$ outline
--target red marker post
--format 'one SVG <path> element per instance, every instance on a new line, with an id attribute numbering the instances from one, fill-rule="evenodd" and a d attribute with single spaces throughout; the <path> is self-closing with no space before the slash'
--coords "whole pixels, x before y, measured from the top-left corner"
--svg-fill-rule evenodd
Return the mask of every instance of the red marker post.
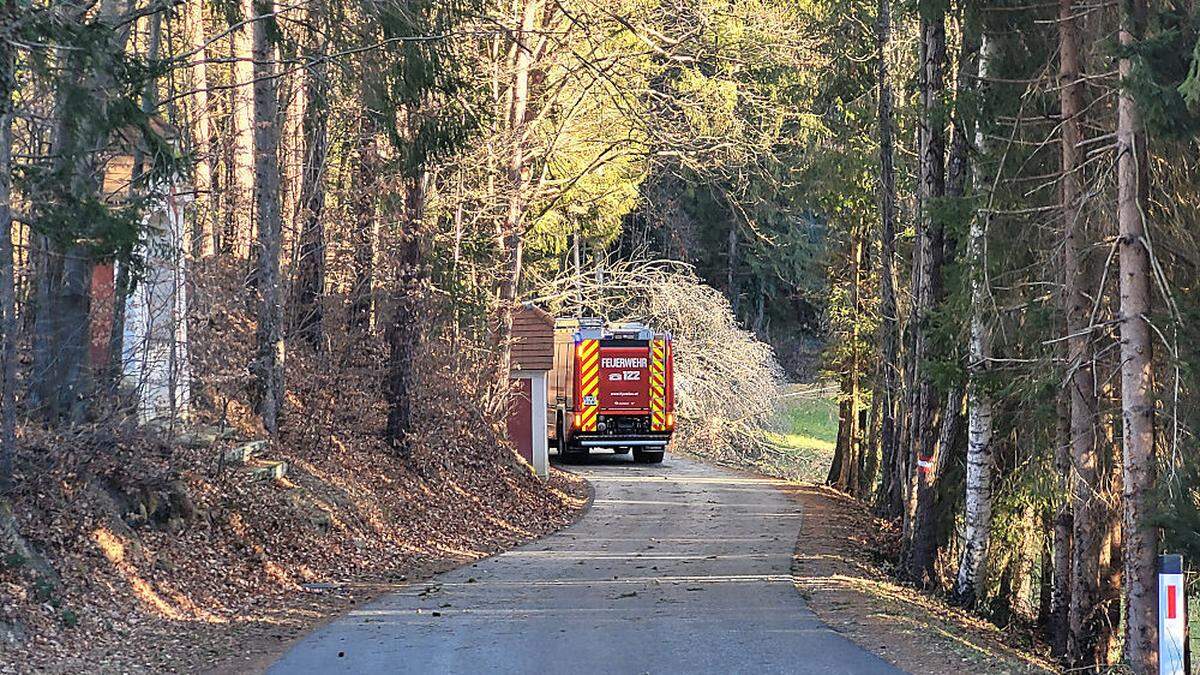
<path id="1" fill-rule="evenodd" d="M 1186 597 L 1182 561 L 1182 556 L 1178 554 L 1159 555 L 1158 590 L 1159 594 L 1159 675 L 1186 675 L 1185 666 L 1186 628 Z"/>

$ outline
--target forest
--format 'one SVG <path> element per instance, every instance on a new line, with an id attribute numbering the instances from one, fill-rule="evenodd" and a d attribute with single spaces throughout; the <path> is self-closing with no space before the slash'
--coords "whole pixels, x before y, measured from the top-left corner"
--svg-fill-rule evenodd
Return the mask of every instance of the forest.
<path id="1" fill-rule="evenodd" d="M 1189 0 L 606 0 L 0 0 L 0 512 L 2 619 L 53 635 L 90 619 L 81 609 L 105 582 L 83 582 L 96 546 L 143 602 L 199 620 L 245 611 L 229 599 L 214 615 L 144 581 L 174 565 L 150 553 L 244 538 L 244 527 L 277 534 L 325 501 L 268 495 L 259 484 L 231 483 L 225 444 L 251 442 L 288 461 L 253 465 L 282 481 L 328 481 L 354 500 L 399 481 L 418 498 L 373 502 L 343 528 L 336 503 L 314 528 L 363 533 L 388 520 L 520 499 L 563 521 L 579 486 L 544 493 L 505 448 L 513 311 L 528 302 L 560 314 L 646 319 L 676 334 L 683 388 L 676 450 L 795 477 L 794 459 L 771 438 L 776 408 L 790 385 L 817 383 L 833 391 L 839 425 L 826 483 L 864 503 L 895 532 L 888 568 L 897 579 L 1004 627 L 1027 627 L 1057 664 L 1074 672 L 1158 672 L 1158 554 L 1200 558 L 1200 449 L 1196 443 L 1200 241 L 1200 10 Z M 253 574 L 299 581 L 323 563 L 363 569 L 384 553 L 346 538 L 335 555 L 277 541 L 253 555 L 281 557 Z M 403 532 L 460 548 L 471 523 L 457 521 L 441 531 L 416 523 Z"/>

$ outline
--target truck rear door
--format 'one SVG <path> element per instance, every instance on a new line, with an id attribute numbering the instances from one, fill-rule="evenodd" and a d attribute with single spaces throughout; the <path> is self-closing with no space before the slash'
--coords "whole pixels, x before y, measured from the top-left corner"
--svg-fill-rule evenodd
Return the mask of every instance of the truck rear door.
<path id="1" fill-rule="evenodd" d="M 601 342 L 600 351 L 600 393 L 599 402 L 601 411 L 607 413 L 647 413 L 650 407 L 649 394 L 649 377 L 648 344 L 642 341 L 606 341 Z"/>

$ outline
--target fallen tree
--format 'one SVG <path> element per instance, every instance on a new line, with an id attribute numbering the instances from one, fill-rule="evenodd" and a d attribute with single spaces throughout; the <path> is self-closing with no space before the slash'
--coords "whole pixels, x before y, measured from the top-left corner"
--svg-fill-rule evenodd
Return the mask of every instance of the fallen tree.
<path id="1" fill-rule="evenodd" d="M 767 440 L 785 380 L 772 349 L 739 324 L 727 299 L 717 290 L 701 281 L 690 266 L 673 260 L 606 260 L 596 273 L 560 276 L 542 282 L 536 301 L 558 316 L 601 316 L 614 323 L 642 322 L 672 334 L 676 374 L 676 412 L 679 422 L 673 449 L 729 464 L 763 467 L 779 465 L 779 450 Z"/>

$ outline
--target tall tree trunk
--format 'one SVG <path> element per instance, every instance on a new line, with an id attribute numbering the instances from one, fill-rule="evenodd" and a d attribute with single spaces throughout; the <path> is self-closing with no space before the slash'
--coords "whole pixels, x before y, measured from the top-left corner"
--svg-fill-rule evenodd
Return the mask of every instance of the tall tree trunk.
<path id="1" fill-rule="evenodd" d="M 850 353 L 842 381 L 842 399 L 839 406 L 839 431 L 834 460 L 827 483 L 837 489 L 857 496 L 860 476 L 860 461 L 861 437 L 859 409 L 861 370 L 859 350 L 859 318 L 861 310 L 860 294 L 863 245 L 863 236 L 856 227 L 852 233 L 850 262 L 851 272 L 850 280 L 852 301 L 850 333 L 848 337 Z"/>
<path id="2" fill-rule="evenodd" d="M 238 0 L 242 21 L 250 22 L 233 31 L 233 76 L 236 86 L 231 90 L 232 130 L 231 180 L 227 186 L 232 230 L 229 234 L 229 248 L 235 256 L 245 259 L 251 258 L 251 243 L 254 238 L 255 219 L 263 219 L 253 211 L 259 203 L 254 193 L 258 164 L 262 157 L 256 158 L 257 138 L 255 123 L 258 112 L 256 99 L 258 90 L 254 81 L 260 65 L 255 63 L 255 31 L 265 20 L 257 20 L 256 0 Z"/>
<path id="3" fill-rule="evenodd" d="M 970 607 L 976 603 L 981 570 L 986 559 L 990 535 L 992 507 L 992 473 L 994 461 L 992 446 L 993 422 L 992 400 L 984 381 L 990 366 L 992 336 L 988 316 L 989 292 L 987 286 L 987 236 L 990 214 L 986 205 L 971 219 L 968 246 L 968 255 L 971 272 L 971 309 L 968 357 L 968 432 L 966 465 L 965 536 L 956 584 L 955 593 L 960 603 Z M 977 70 L 979 78 L 986 81 L 993 56 L 994 42 L 984 35 L 981 40 Z M 977 126 L 975 130 L 975 144 L 981 156 L 987 158 L 989 150 L 983 130 Z M 976 193 L 989 189 L 981 171 L 976 170 Z"/>
<path id="4" fill-rule="evenodd" d="M 1069 633 L 1069 610 L 1071 603 L 1073 556 L 1072 548 L 1073 528 L 1073 516 L 1070 497 L 1073 493 L 1071 419 L 1071 404 L 1069 390 L 1065 388 L 1058 392 L 1056 410 L 1056 429 L 1054 459 L 1054 467 L 1059 483 L 1053 525 L 1053 583 L 1049 629 L 1052 654 L 1059 662 L 1066 662 Z"/>
<path id="5" fill-rule="evenodd" d="M 278 431 L 278 423 L 284 398 L 283 370 L 285 351 L 283 332 L 283 309 L 280 272 L 281 238 L 279 147 L 279 109 L 274 49 L 270 39 L 274 18 L 266 18 L 253 22 L 254 105 L 255 191 L 257 204 L 259 252 L 258 256 L 257 287 L 260 298 L 257 332 L 257 354 L 255 366 L 258 411 L 265 429 L 274 436 Z M 253 10 L 257 16 L 270 16 L 274 10 L 273 0 L 254 0 Z"/>
<path id="6" fill-rule="evenodd" d="M 328 90 L 325 55 L 326 47 L 323 38 L 306 75 L 307 96 L 303 117 L 303 136 L 307 143 L 304 162 L 300 195 L 301 218 L 302 222 L 293 304 L 298 335 L 316 349 L 323 341 L 323 310 L 320 303 L 325 283 L 325 231 L 323 222 L 325 203 L 325 173 L 328 156 Z"/>
<path id="7" fill-rule="evenodd" d="M 1081 146 L 1083 139 L 1083 111 L 1079 27 L 1072 0 L 1060 0 L 1059 13 L 1060 69 L 1060 102 L 1062 119 L 1061 160 L 1061 201 L 1064 235 L 1064 313 L 1066 317 L 1070 398 L 1073 489 L 1072 503 L 1073 519 L 1073 561 L 1068 650 L 1070 662 L 1074 668 L 1091 669 L 1099 662 L 1097 650 L 1099 627 L 1099 562 L 1103 531 L 1098 497 L 1100 486 L 1097 468 L 1096 431 L 1097 399 L 1094 380 L 1094 354 L 1090 313 L 1091 299 L 1095 294 L 1095 282 L 1084 255 L 1090 244 L 1087 220 L 1082 203 L 1083 187 Z"/>
<path id="8" fill-rule="evenodd" d="M 503 259 L 500 289 L 500 358 L 497 376 L 501 382 L 507 382 L 511 353 L 508 341 L 511 334 L 513 316 L 522 273 L 524 232 L 526 225 L 526 211 L 530 179 L 526 153 L 528 134 L 530 87 L 530 76 L 534 62 L 535 43 L 542 6 L 541 0 L 520 0 L 517 4 L 520 9 L 520 27 L 515 36 L 512 82 L 509 115 L 511 146 L 507 169 L 509 195 L 506 214 L 500 234 L 499 248 Z"/>
<path id="9" fill-rule="evenodd" d="M 388 405 L 387 433 L 392 445 L 407 459 L 411 450 L 408 439 L 413 430 L 413 406 L 414 364 L 421 335 L 420 330 L 419 303 L 422 286 L 420 239 L 425 207 L 426 175 L 422 172 L 415 176 L 405 178 L 404 213 L 405 224 L 397 264 L 397 300 L 388 333 L 389 351 L 389 370 L 387 383 Z"/>
<path id="10" fill-rule="evenodd" d="M 916 389 L 911 432 L 914 463 L 910 501 L 911 516 L 906 524 L 903 568 L 907 577 L 921 585 L 929 585 L 936 581 L 934 566 L 937 540 L 935 502 L 943 449 L 939 447 L 940 407 L 932 375 L 925 366 L 931 350 L 929 340 L 931 314 L 940 303 L 943 293 L 942 275 L 944 228 L 938 211 L 945 192 L 945 132 L 942 121 L 945 53 L 945 10 L 941 5 L 925 7 L 936 3 L 924 2 L 922 11 L 921 118 L 921 212 L 914 255 L 917 259 L 916 287 L 912 290 L 917 314 L 912 359 L 915 375 L 913 385 Z"/>
<path id="11" fill-rule="evenodd" d="M 17 355 L 16 350 L 18 328 L 14 279 L 14 233 L 11 207 L 12 189 L 11 179 L 13 98 L 17 85 L 15 74 L 14 48 L 10 40 L 0 40 L 0 490 L 7 490 L 11 485 L 15 447 L 16 403 L 15 399 Z M 4 2 L 0 7 L 0 35 L 7 35 L 17 19 L 16 2 Z"/>
<path id="12" fill-rule="evenodd" d="M 48 237 L 35 232 L 32 237 L 32 248 L 31 257 L 34 263 L 35 274 L 33 292 L 31 338 L 31 365 L 27 379 L 26 406 L 28 411 L 46 419 L 53 415 L 50 409 L 52 392 L 46 388 L 47 381 L 52 379 L 51 369 L 54 363 L 55 334 L 54 289 L 61 265 L 61 257 L 55 254 Z"/>
<path id="13" fill-rule="evenodd" d="M 203 0 L 192 0 L 186 3 L 187 13 L 186 27 L 188 44 L 194 52 L 192 69 L 192 121 L 196 155 L 195 174 L 195 190 L 202 197 L 196 201 L 207 205 L 196 209 L 192 243 L 193 254 L 199 258 L 214 255 L 216 248 L 215 215 L 210 204 L 216 203 L 213 193 L 213 156 L 207 61 L 207 37 L 205 28 L 204 5 Z"/>
<path id="14" fill-rule="evenodd" d="M 375 191 L 379 161 L 375 125 L 368 112 L 364 112 L 359 132 L 356 194 L 353 200 L 355 213 L 352 238 L 353 242 L 354 280 L 350 298 L 349 319 L 350 328 L 357 332 L 368 332 L 373 327 L 375 246 L 378 223 L 376 211 L 378 196 Z"/>
<path id="15" fill-rule="evenodd" d="M 900 447 L 897 425 L 897 410 L 900 400 L 900 379 L 901 367 L 899 355 L 900 329 L 895 289 L 896 283 L 895 259 L 896 211 L 892 92 L 887 61 L 887 51 L 891 36 L 890 0 L 878 0 L 877 8 L 876 41 L 877 75 L 879 87 L 877 116 L 878 120 L 880 179 L 878 190 L 880 213 L 881 266 L 880 279 L 881 348 L 883 383 L 879 445 L 882 468 L 882 479 L 875 510 L 881 515 L 894 518 L 901 514 L 903 489 L 898 469 Z"/>
<path id="16" fill-rule="evenodd" d="M 974 134 L 975 115 L 970 113 L 968 100 L 978 78 L 979 35 L 973 26 L 967 23 L 961 33 L 960 53 L 955 89 L 956 105 L 947 164 L 947 174 L 944 195 L 948 201 L 963 199 L 966 194 L 967 182 L 971 173 L 970 140 Z M 941 410 L 941 418 L 934 453 L 938 458 L 934 482 L 940 482 L 951 453 L 958 453 L 961 448 L 959 441 L 967 401 L 966 382 L 955 382 L 946 393 L 945 404 Z M 951 489 L 940 488 L 927 512 L 937 514 L 932 520 L 934 539 L 932 546 L 934 553 L 947 542 L 953 524 L 949 514 L 954 508 L 953 502 L 948 502 L 946 495 L 966 493 L 965 479 L 961 487 L 956 485 Z M 953 229 L 942 223 L 942 266 L 955 263 L 958 255 L 958 241 Z"/>
<path id="17" fill-rule="evenodd" d="M 1144 218 L 1148 169 L 1146 143 L 1139 110 L 1132 91 L 1133 61 L 1131 54 L 1141 40 L 1147 13 L 1146 0 L 1129 0 L 1122 5 L 1120 80 L 1117 129 L 1118 177 L 1118 238 L 1120 269 L 1120 342 L 1123 416 L 1123 534 L 1127 596 L 1125 657 L 1136 673 L 1149 674 L 1158 670 L 1157 642 L 1156 529 L 1146 522 L 1152 508 L 1150 501 L 1155 478 L 1155 443 L 1152 344 L 1148 315 L 1151 309 L 1151 271 L 1147 227 Z"/>
<path id="18" fill-rule="evenodd" d="M 1103 663 L 1112 663 L 1111 657 L 1119 652 L 1123 578 L 1122 529 L 1121 525 L 1122 511 L 1121 495 L 1122 479 L 1121 443 L 1117 429 L 1119 422 L 1120 396 L 1115 382 L 1106 381 L 1101 389 L 1102 413 L 1100 424 L 1103 451 L 1102 455 L 1104 519 L 1105 529 L 1100 562 L 1100 611 L 1102 616 L 1097 648 Z M 1100 361 L 1102 372 L 1114 373 L 1119 370 L 1116 355 L 1106 348 L 1106 353 Z M 1111 299 L 1109 287 L 1101 291 L 1106 302 Z"/>
<path id="19" fill-rule="evenodd" d="M 740 296 L 737 284 L 736 273 L 738 261 L 738 235 L 736 223 L 730 225 L 727 240 L 727 291 L 733 315 L 738 317 Z"/>
<path id="20" fill-rule="evenodd" d="M 93 385 L 89 361 L 91 285 L 95 254 L 89 223 L 81 223 L 80 235 L 65 243 L 43 237 L 45 261 L 40 284 L 38 314 L 35 323 L 33 374 L 31 378 L 30 402 L 49 421 L 83 422 L 89 408 Z M 113 74 L 115 56 L 124 52 L 129 33 L 128 4 L 122 0 L 102 1 L 97 18 L 105 41 L 86 55 L 81 50 L 62 50 L 62 69 L 56 92 L 52 171 L 62 179 L 48 198 L 66 204 L 85 204 L 98 198 L 100 190 L 100 149 L 107 143 L 111 131 L 104 122 L 117 85 Z M 81 23 L 87 8 L 73 7 L 61 17 L 64 22 Z M 90 109 L 82 110 L 85 100 Z"/>

